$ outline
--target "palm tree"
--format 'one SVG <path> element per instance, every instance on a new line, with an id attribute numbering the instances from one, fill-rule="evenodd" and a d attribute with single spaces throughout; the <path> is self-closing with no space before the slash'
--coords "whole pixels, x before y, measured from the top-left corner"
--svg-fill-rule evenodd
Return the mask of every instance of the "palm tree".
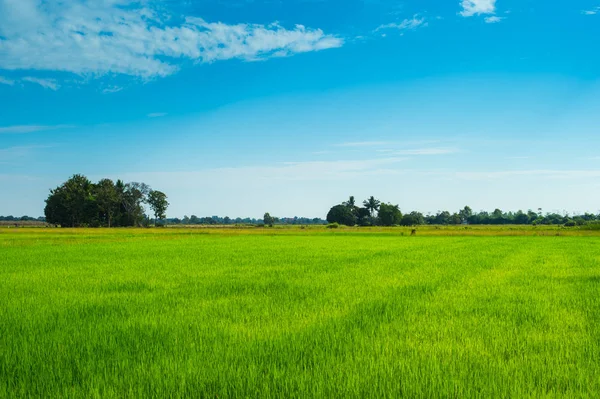
<path id="1" fill-rule="evenodd" d="M 350 196 L 348 201 L 344 202 L 343 201 L 343 205 L 348 207 L 353 208 L 355 207 L 355 198 L 354 196 Z"/>
<path id="2" fill-rule="evenodd" d="M 364 207 L 370 211 L 372 217 L 374 217 L 374 212 L 379 209 L 380 205 L 380 201 L 375 199 L 372 195 L 369 199 L 364 201 L 363 203 Z"/>

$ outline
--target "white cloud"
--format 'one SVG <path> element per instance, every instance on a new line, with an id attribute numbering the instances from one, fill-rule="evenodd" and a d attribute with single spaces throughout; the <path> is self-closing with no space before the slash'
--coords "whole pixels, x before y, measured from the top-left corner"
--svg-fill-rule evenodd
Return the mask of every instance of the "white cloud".
<path id="1" fill-rule="evenodd" d="M 406 19 L 399 23 L 393 23 L 381 25 L 375 30 L 376 32 L 385 29 L 413 30 L 414 30 L 420 27 L 424 27 L 428 26 L 428 24 L 423 17 L 419 17 L 418 15 L 414 15 L 412 19 Z"/>
<path id="2" fill-rule="evenodd" d="M 4 77 L 0 76 L 0 84 L 10 85 L 11 86 L 15 84 L 15 81 L 9 79 Z"/>
<path id="3" fill-rule="evenodd" d="M 27 82 L 38 84 L 44 88 L 49 89 L 56 91 L 61 86 L 53 79 L 43 79 L 32 77 L 25 77 L 20 80 Z"/>
<path id="4" fill-rule="evenodd" d="M 460 14 L 465 17 L 470 17 L 475 15 L 488 14 L 494 14 L 496 10 L 496 0 L 462 0 L 461 5 L 463 10 Z"/>
<path id="5" fill-rule="evenodd" d="M 74 127 L 70 125 L 56 125 L 52 126 L 40 125 L 17 125 L 15 126 L 0 127 L 0 134 L 20 134 L 29 133 L 48 130 L 54 130 Z"/>
<path id="6" fill-rule="evenodd" d="M 492 16 L 490 17 L 486 17 L 485 20 L 486 23 L 497 23 L 501 22 L 504 18 L 502 17 Z"/>
<path id="7" fill-rule="evenodd" d="M 287 29 L 277 23 L 268 25 L 248 24 L 237 24 L 231 25 L 219 22 L 210 22 L 194 17 L 186 17 L 176 24 L 177 17 L 160 13 L 148 1 L 118 0 L 91 1 L 75 0 L 51 0 L 43 2 L 36 0 L 0 0 L 0 69 L 13 70 L 30 69 L 69 72 L 82 75 L 122 74 L 147 78 L 169 75 L 178 70 L 180 62 L 185 59 L 203 63 L 232 59 L 253 60 L 285 56 L 343 46 L 343 39 L 325 33 L 321 30 L 297 25 L 292 29 Z"/>
<path id="8" fill-rule="evenodd" d="M 587 15 L 595 15 L 599 13 L 600 11 L 600 6 L 599 6 L 589 10 L 584 10 L 583 9 L 582 14 Z"/>
<path id="9" fill-rule="evenodd" d="M 158 112 L 156 113 L 149 113 L 147 116 L 150 118 L 155 118 L 162 117 L 167 115 L 167 113 L 162 112 Z"/>

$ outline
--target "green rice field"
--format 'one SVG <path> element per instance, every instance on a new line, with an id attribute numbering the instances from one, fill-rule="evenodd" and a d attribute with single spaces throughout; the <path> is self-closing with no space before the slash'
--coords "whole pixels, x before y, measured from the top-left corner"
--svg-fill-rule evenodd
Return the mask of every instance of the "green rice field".
<path id="1" fill-rule="evenodd" d="M 0 397 L 89 398 L 160 397 L 233 398 L 600 398 L 600 232 L 553 228 L 426 228 L 411 236 L 411 229 L 326 229 L 322 227 L 269 229 L 182 228 L 148 229 L 0 229 Z"/>

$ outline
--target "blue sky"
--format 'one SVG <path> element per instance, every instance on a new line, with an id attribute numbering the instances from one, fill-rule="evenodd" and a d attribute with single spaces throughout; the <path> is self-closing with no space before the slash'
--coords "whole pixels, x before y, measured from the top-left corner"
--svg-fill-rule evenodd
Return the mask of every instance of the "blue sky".
<path id="1" fill-rule="evenodd" d="M 106 177 L 145 182 L 169 194 L 169 216 L 198 215 L 260 216 L 267 211 L 274 215 L 324 217 L 329 207 L 353 195 L 360 199 L 372 195 L 410 211 L 456 210 L 467 204 L 476 209 L 541 209 L 545 211 L 600 212 L 600 1 L 482 0 L 415 1 L 359 0 L 205 0 L 201 1 L 55 0 L 0 0 L 0 215 L 42 215 L 47 191 L 77 172 L 96 180 Z"/>

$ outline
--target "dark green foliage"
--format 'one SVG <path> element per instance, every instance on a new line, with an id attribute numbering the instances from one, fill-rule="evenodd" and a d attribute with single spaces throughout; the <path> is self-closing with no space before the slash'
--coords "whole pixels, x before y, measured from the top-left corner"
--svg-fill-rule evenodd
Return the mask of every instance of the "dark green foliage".
<path id="1" fill-rule="evenodd" d="M 264 214 L 263 220 L 264 224 L 272 227 L 275 222 L 275 218 L 273 217 L 268 213 L 268 212 Z"/>
<path id="2" fill-rule="evenodd" d="M 404 226 L 413 226 L 425 224 L 425 220 L 423 214 L 414 211 L 410 213 L 403 216 L 400 224 Z"/>
<path id="3" fill-rule="evenodd" d="M 352 209 L 345 205 L 336 205 L 330 209 L 327 215 L 327 221 L 330 223 L 336 223 L 349 226 L 353 226 L 357 223 L 357 218 Z"/>
<path id="4" fill-rule="evenodd" d="M 382 202 L 379 206 L 379 221 L 382 226 L 388 226 L 399 225 L 402 220 L 402 214 L 400 210 L 398 205 L 387 204 Z"/>
<path id="5" fill-rule="evenodd" d="M 153 212 L 155 216 L 155 225 L 157 219 L 163 220 L 166 216 L 166 211 L 169 205 L 166 194 L 160 191 L 154 190 L 150 190 L 148 196 L 147 201 Z"/>
<path id="6" fill-rule="evenodd" d="M 45 213 L 47 222 L 65 227 L 96 227 L 139 226 L 148 225 L 149 221 L 144 212 L 144 204 L 148 203 L 154 211 L 156 218 L 161 219 L 165 218 L 168 205 L 165 194 L 159 191 L 152 191 L 149 186 L 143 183 L 131 183 L 125 184 L 120 180 L 115 183 L 109 179 L 102 179 L 96 185 L 84 176 L 77 174 L 52 191 L 46 200 Z"/>
<path id="7" fill-rule="evenodd" d="M 45 214 L 46 218 L 49 223 L 72 227 L 79 227 L 96 224 L 97 220 L 97 214 L 98 208 L 93 195 L 93 184 L 85 176 L 76 174 L 60 186 L 53 190 L 46 201 Z"/>
<path id="8" fill-rule="evenodd" d="M 504 212 L 500 209 L 496 209 L 491 213 L 485 211 L 475 212 L 468 205 L 454 214 L 447 211 L 438 211 L 435 215 L 429 214 L 425 216 L 421 213 L 414 211 L 403 216 L 398 206 L 380 202 L 372 196 L 363 202 L 364 208 L 356 207 L 353 195 L 348 200 L 330 209 L 328 216 L 328 222 L 336 222 L 347 225 L 353 222 L 360 226 L 390 226 L 394 225 L 413 226 L 425 224 L 434 225 L 458 225 L 462 224 L 481 225 L 548 225 L 585 226 L 600 220 L 600 215 L 588 213 L 573 216 L 550 213 L 543 214 L 540 208 L 537 213 L 529 209 L 526 213 L 520 210 L 516 212 Z M 375 216 L 375 211 L 379 212 Z"/>
<path id="9" fill-rule="evenodd" d="M 101 179 L 95 187 L 94 191 L 101 221 L 110 228 L 115 216 L 119 212 L 120 206 L 120 198 L 116 187 L 112 180 L 108 179 Z"/>

